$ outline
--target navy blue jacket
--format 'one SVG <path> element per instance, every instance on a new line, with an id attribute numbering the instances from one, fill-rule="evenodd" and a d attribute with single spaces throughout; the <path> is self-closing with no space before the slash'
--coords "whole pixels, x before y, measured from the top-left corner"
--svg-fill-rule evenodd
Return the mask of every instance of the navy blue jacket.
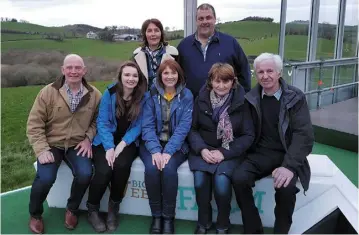
<path id="1" fill-rule="evenodd" d="M 178 61 L 184 71 L 186 80 L 186 87 L 191 90 L 194 97 L 196 97 L 201 88 L 205 83 L 208 77 L 208 73 L 213 64 L 218 63 L 216 62 L 229 63 L 234 68 L 236 76 L 246 92 L 248 92 L 251 88 L 251 76 L 250 67 L 246 56 L 236 39 L 229 35 L 216 31 L 208 47 L 206 54 L 206 60 L 204 60 L 200 42 L 195 39 L 195 34 L 189 36 L 183 39 L 179 44 L 177 48 L 179 52 L 179 56 Z"/>
<path id="2" fill-rule="evenodd" d="M 116 82 L 108 86 L 103 95 L 101 99 L 99 110 L 99 114 L 97 118 L 97 133 L 93 141 L 93 145 L 96 146 L 102 144 L 106 151 L 112 148 L 116 147 L 114 143 L 114 134 L 117 128 L 116 109 Z M 142 115 L 141 112 L 136 120 L 132 121 L 126 133 L 123 138 L 127 145 L 129 145 L 137 140 L 137 139 L 141 133 L 141 119 Z M 142 99 L 142 105 L 143 105 L 145 98 Z"/>
<path id="3" fill-rule="evenodd" d="M 239 86 L 234 90 L 228 113 L 232 124 L 234 139 L 229 145 L 230 149 L 228 151 L 222 147 L 221 148 L 222 140 L 217 138 L 217 124 L 212 119 L 212 114 L 213 110 L 210 101 L 210 92 L 207 88 L 203 87 L 199 95 L 196 99 L 194 105 L 192 127 L 188 137 L 191 149 L 188 160 L 190 168 L 193 171 L 197 170 L 209 172 L 213 174 L 215 172 L 219 174 L 224 173 L 230 177 L 234 169 L 244 158 L 247 150 L 253 143 L 255 136 L 255 130 L 248 103 L 245 100 L 244 95 L 245 93 L 243 87 Z M 201 156 L 201 149 L 216 150 L 220 150 L 225 159 L 220 164 L 211 164 L 206 162 Z"/>
<path id="4" fill-rule="evenodd" d="M 146 101 L 143 109 L 142 132 L 142 140 L 145 141 L 145 145 L 147 149 L 151 154 L 160 153 L 167 153 L 172 156 L 176 152 L 180 150 L 184 153 L 188 153 L 189 147 L 185 140 L 191 127 L 192 120 L 193 96 L 191 92 L 186 88 L 178 86 L 176 95 L 172 100 L 170 114 L 170 124 L 171 135 L 169 140 L 163 149 L 160 143 L 159 138 L 163 126 L 161 111 L 161 106 L 160 102 L 161 98 L 164 94 L 164 90 L 154 81 L 154 84 L 151 89 L 157 89 L 156 93 L 151 94 L 151 90 L 147 92 L 149 98 Z"/>

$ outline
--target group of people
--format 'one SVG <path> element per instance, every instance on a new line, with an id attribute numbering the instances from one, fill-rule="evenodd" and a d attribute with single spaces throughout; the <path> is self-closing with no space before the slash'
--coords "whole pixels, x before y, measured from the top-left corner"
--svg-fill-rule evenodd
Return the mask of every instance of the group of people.
<path id="1" fill-rule="evenodd" d="M 63 76 L 43 88 L 39 93 L 30 112 L 27 125 L 27 135 L 37 157 L 37 173 L 31 189 L 29 208 L 30 216 L 29 227 L 33 233 L 44 233 L 43 204 L 56 178 L 62 159 L 70 168 L 74 177 L 65 212 L 65 227 L 74 230 L 78 223 L 78 208 L 88 187 L 89 193 L 87 202 L 88 220 L 96 232 L 115 231 L 119 225 L 118 214 L 134 159 L 139 155 L 145 166 L 144 178 L 152 216 L 150 234 L 173 234 L 178 184 L 177 168 L 188 159 L 189 166 L 194 175 L 194 183 L 198 208 L 198 221 L 194 234 L 206 234 L 212 225 L 212 191 L 218 208 L 218 214 L 215 227 L 218 234 L 228 233 L 230 226 L 231 195 L 233 186 L 238 205 L 241 210 L 245 233 L 263 233 L 263 226 L 253 198 L 252 189 L 256 181 L 269 175 L 273 175 L 276 199 L 274 233 L 289 233 L 298 190 L 296 183 L 299 178 L 305 191 L 309 188 L 310 170 L 306 156 L 311 152 L 314 140 L 311 122 L 305 96 L 300 90 L 287 84 L 281 77 L 283 62 L 278 55 L 263 53 L 254 60 L 254 70 L 258 84 L 251 90 L 251 72 L 246 56 L 235 38 L 215 30 L 216 14 L 212 4 L 202 4 L 197 9 L 197 31 L 180 42 L 177 48 L 169 45 L 165 40 L 163 26 L 158 19 L 148 19 L 142 24 L 143 45 L 135 50 L 132 59 L 121 64 L 116 81 L 102 93 L 85 81 L 86 68 L 82 58 L 74 53 L 66 56 L 61 69 Z M 108 186 L 110 190 L 106 220 L 99 213 L 100 202 Z"/>

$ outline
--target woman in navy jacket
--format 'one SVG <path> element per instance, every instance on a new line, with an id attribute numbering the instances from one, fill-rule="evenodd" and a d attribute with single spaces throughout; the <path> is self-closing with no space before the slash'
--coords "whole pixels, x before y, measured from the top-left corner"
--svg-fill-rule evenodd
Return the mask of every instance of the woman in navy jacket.
<path id="1" fill-rule="evenodd" d="M 231 208 L 231 196 L 232 190 L 230 177 L 233 171 L 245 154 L 246 150 L 250 147 L 254 139 L 254 128 L 249 109 L 248 103 L 245 102 L 244 96 L 245 92 L 242 86 L 238 82 L 232 66 L 228 64 L 216 63 L 211 68 L 206 84 L 201 90 L 194 104 L 193 119 L 192 127 L 188 137 L 191 148 L 189 156 L 189 164 L 190 168 L 194 173 L 194 182 L 196 193 L 196 199 L 198 207 L 198 221 L 195 233 L 206 233 L 211 226 L 212 222 L 212 208 L 210 203 L 212 198 L 212 187 L 214 191 L 215 200 L 218 208 L 218 213 L 216 227 L 218 233 L 227 233 L 230 225 L 229 217 Z"/>
<path id="2" fill-rule="evenodd" d="M 119 210 L 119 206 L 124 196 L 124 191 L 130 174 L 130 170 L 132 163 L 137 156 L 137 148 L 135 143 L 141 132 L 141 125 L 142 107 L 145 99 L 143 97 L 147 89 L 147 83 L 146 79 L 142 74 L 137 64 L 131 61 L 127 61 L 120 68 L 117 82 L 109 86 L 105 91 L 102 97 L 99 109 L 99 114 L 97 120 L 97 134 L 93 141 L 93 159 L 95 170 L 95 174 L 91 182 L 89 189 L 89 195 L 87 203 L 88 211 L 88 220 L 96 232 L 103 232 L 107 229 L 111 231 L 115 231 L 118 225 L 117 215 Z M 110 194 L 108 206 L 108 212 L 106 225 L 99 214 L 100 201 L 110 183 Z"/>
<path id="3" fill-rule="evenodd" d="M 145 182 L 151 210 L 153 218 L 150 230 L 151 234 L 166 233 L 170 234 L 174 233 L 174 222 L 178 184 L 177 168 L 186 160 L 186 155 L 188 152 L 188 146 L 185 140 L 190 129 L 192 120 L 193 97 L 191 92 L 185 86 L 183 73 L 178 63 L 173 60 L 166 60 L 159 66 L 157 78 L 150 90 L 150 98 L 146 100 L 143 111 L 142 130 L 142 138 L 143 142 L 140 146 L 140 156 L 145 166 Z"/>

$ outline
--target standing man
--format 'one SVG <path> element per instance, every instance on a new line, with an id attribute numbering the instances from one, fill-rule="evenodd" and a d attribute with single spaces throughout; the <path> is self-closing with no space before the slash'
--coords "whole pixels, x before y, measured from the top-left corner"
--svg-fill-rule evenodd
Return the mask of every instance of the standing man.
<path id="1" fill-rule="evenodd" d="M 178 46 L 179 56 L 179 62 L 185 74 L 186 82 L 186 87 L 189 88 L 195 97 L 197 96 L 201 88 L 205 83 L 208 77 L 208 73 L 213 64 L 220 62 L 229 64 L 234 68 L 236 77 L 247 93 L 251 88 L 251 73 L 247 58 L 245 54 L 235 38 L 227 34 L 222 33 L 215 30 L 216 17 L 215 8 L 211 5 L 206 3 L 201 5 L 197 8 L 196 19 L 197 31 L 193 34 L 183 39 Z"/>
<path id="2" fill-rule="evenodd" d="M 30 112 L 27 124 L 27 135 L 37 158 L 37 173 L 31 188 L 30 201 L 29 205 L 30 219 L 29 226 L 32 232 L 37 233 L 44 233 L 44 226 L 42 218 L 43 208 L 43 204 L 52 186 L 56 179 L 58 169 L 63 159 L 72 171 L 74 178 L 71 189 L 71 194 L 68 200 L 65 216 L 65 227 L 69 229 L 74 229 L 78 222 L 76 212 L 81 202 L 83 196 L 90 182 L 92 175 L 92 150 L 91 146 L 92 140 L 96 133 L 96 120 L 101 94 L 96 88 L 88 84 L 84 77 L 86 70 L 83 59 L 79 56 L 74 54 L 70 54 L 65 57 L 61 70 L 63 75 L 53 83 L 46 86 L 41 90 L 37 96 Z"/>
<path id="3" fill-rule="evenodd" d="M 244 232 L 250 234 L 263 233 L 262 223 L 254 201 L 252 188 L 257 180 L 270 175 L 274 178 L 275 198 L 276 204 L 274 212 L 275 216 L 274 233 L 287 234 L 292 224 L 292 216 L 296 201 L 296 195 L 300 190 L 295 186 L 299 176 L 304 192 L 308 190 L 311 173 L 307 157 L 313 149 L 314 137 L 309 111 L 304 93 L 299 89 L 289 85 L 281 78 L 283 63 L 279 55 L 275 55 L 268 53 L 263 53 L 254 60 L 254 68 L 258 83 L 245 97 L 250 105 L 252 116 L 256 129 L 255 142 L 244 161 L 238 166 L 232 176 L 237 202 L 242 213 Z"/>

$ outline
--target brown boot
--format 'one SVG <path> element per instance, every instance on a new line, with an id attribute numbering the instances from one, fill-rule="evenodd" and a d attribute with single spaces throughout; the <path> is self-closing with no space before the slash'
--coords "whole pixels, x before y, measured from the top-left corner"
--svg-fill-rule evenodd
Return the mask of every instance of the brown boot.
<path id="1" fill-rule="evenodd" d="M 36 234 L 43 234 L 44 232 L 44 226 L 42 218 L 38 219 L 35 218 L 31 216 L 30 219 L 29 223 L 29 227 L 32 232 Z"/>
<path id="2" fill-rule="evenodd" d="M 97 233 L 105 232 L 106 230 L 106 226 L 103 220 L 100 216 L 98 211 L 90 211 L 88 214 L 88 221 L 92 226 Z"/>
<path id="3" fill-rule="evenodd" d="M 110 231 L 114 231 L 117 229 L 118 225 L 118 217 L 119 207 L 119 203 L 115 203 L 110 199 L 109 198 L 108 209 L 108 213 L 106 222 L 107 228 Z"/>
<path id="4" fill-rule="evenodd" d="M 65 218 L 65 226 L 66 228 L 71 230 L 75 229 L 78 223 L 78 219 L 76 215 L 72 212 L 70 210 L 66 209 Z"/>

